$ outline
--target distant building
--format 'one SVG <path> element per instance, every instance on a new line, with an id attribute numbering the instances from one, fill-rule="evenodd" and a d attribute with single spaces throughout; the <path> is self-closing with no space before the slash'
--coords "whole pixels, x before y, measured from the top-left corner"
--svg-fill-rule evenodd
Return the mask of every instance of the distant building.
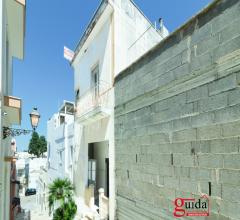
<path id="1" fill-rule="evenodd" d="M 48 151 L 47 155 L 48 167 L 49 182 L 51 182 L 57 178 L 68 178 L 72 180 L 73 149 L 74 125 L 74 103 L 65 100 L 63 104 L 60 108 L 58 112 L 54 114 L 47 124 L 47 137 Z"/>
<path id="2" fill-rule="evenodd" d="M 74 154 L 73 150 L 74 138 L 74 110 L 75 106 L 74 103 L 68 101 L 64 101 L 58 112 L 54 114 L 51 118 L 47 123 L 47 155 L 46 166 L 41 166 L 38 175 L 36 183 L 37 183 L 37 202 L 42 213 L 48 211 L 48 188 L 49 184 L 53 182 L 57 178 L 67 178 L 72 181 L 73 172 L 72 168 L 73 164 L 73 158 Z"/>
<path id="3" fill-rule="evenodd" d="M 16 162 L 17 173 L 17 177 L 21 184 L 21 193 L 24 195 L 26 188 L 37 188 L 37 184 L 38 178 L 40 174 L 41 167 L 46 167 L 47 162 L 47 158 L 45 154 L 44 155 L 43 157 L 37 158 L 26 152 L 19 152 L 17 153 L 18 159 Z"/>
<path id="4" fill-rule="evenodd" d="M 29 168 L 29 173 L 28 188 L 37 188 L 37 183 L 40 173 L 42 167 L 46 167 L 47 162 L 47 158 L 45 157 L 41 158 L 32 158 L 28 160 Z"/>
<path id="5" fill-rule="evenodd" d="M 18 160 L 16 161 L 17 177 L 17 178 L 20 182 L 20 193 L 24 195 L 25 191 L 28 186 L 29 172 L 29 159 L 27 159 L 31 156 L 26 152 L 18 152 Z"/>
<path id="6" fill-rule="evenodd" d="M 37 192 L 37 199 L 36 201 L 39 206 L 39 211 L 40 209 L 41 213 L 45 212 L 44 213 L 48 212 L 48 192 L 49 178 L 47 170 L 47 164 L 46 166 L 42 166 L 40 169 L 37 181 L 36 180 L 37 186 L 36 188 Z"/>
<path id="7" fill-rule="evenodd" d="M 100 217 L 103 211 L 107 216 L 110 209 L 109 218 L 114 220 L 115 210 L 115 162 L 114 125 L 114 79 L 121 71 L 129 66 L 157 44 L 168 35 L 168 31 L 160 21 L 160 27 L 153 26 L 146 17 L 134 3 L 132 0 L 103 0 L 94 15 L 78 44 L 71 64 L 74 70 L 74 86 L 76 102 L 75 129 L 75 140 L 74 153 L 75 157 L 73 179 L 78 207 L 79 215 L 85 215 L 92 218 L 93 215 L 98 215 L 97 209 L 100 208 Z M 104 192 L 104 211 L 100 205 L 103 204 L 99 199 L 99 190 Z M 144 80 L 144 72 L 141 77 L 134 80 Z M 135 94 L 140 93 L 136 89 Z"/>

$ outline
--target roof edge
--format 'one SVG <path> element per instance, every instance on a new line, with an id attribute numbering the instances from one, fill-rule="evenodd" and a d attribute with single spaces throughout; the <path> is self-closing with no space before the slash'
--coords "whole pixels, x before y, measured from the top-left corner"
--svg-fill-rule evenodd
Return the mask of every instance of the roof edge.
<path id="1" fill-rule="evenodd" d="M 75 60 L 75 59 L 77 56 L 77 55 L 86 41 L 89 36 L 92 32 L 92 31 L 96 24 L 99 19 L 103 13 L 109 3 L 109 1 L 107 0 L 102 0 L 96 11 L 94 13 L 90 21 L 87 26 L 87 27 L 81 37 L 74 51 L 74 56 L 70 63 L 71 66 Z"/>
<path id="2" fill-rule="evenodd" d="M 239 2 L 239 0 L 214 0 L 214 1 L 210 3 L 199 12 L 187 21 L 168 36 L 165 38 L 158 44 L 148 51 L 131 65 L 126 68 L 122 71 L 115 77 L 114 84 L 119 81 L 126 76 L 132 73 L 135 68 L 136 68 L 138 64 L 144 63 L 146 57 L 151 54 L 159 50 L 160 49 L 162 49 L 162 52 L 169 48 L 178 43 L 187 36 L 195 31 L 196 23 L 196 21 L 199 29 L 201 27 L 210 21 L 215 17 L 222 13 L 225 9 L 222 5 L 225 4 L 227 5 L 227 8 Z M 211 15 L 209 12 L 211 12 L 212 11 Z"/>

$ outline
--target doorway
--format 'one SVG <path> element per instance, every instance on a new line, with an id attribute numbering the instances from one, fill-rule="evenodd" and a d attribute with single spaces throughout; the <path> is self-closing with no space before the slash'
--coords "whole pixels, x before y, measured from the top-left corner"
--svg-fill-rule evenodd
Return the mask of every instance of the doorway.
<path id="1" fill-rule="evenodd" d="M 90 185 L 94 185 L 94 192 L 95 202 L 97 206 L 98 204 L 98 195 L 99 195 L 98 191 L 100 188 L 104 188 L 104 195 L 109 198 L 109 155 L 108 153 L 109 149 L 108 145 L 108 141 L 105 141 L 101 142 L 89 143 L 88 148 L 88 184 Z"/>

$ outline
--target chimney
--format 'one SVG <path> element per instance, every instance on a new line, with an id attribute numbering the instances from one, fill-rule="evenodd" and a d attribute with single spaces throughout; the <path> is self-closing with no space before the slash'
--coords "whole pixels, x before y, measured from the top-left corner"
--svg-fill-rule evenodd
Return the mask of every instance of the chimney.
<path id="1" fill-rule="evenodd" d="M 159 29 L 160 33 L 163 33 L 163 19 L 161 18 L 159 18 Z"/>

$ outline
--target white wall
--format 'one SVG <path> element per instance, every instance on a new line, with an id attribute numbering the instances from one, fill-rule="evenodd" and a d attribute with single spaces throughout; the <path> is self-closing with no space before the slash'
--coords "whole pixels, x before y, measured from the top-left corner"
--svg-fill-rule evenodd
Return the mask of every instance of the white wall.
<path id="1" fill-rule="evenodd" d="M 10 137 L 3 140 L 2 133 L 2 126 L 10 126 L 7 116 L 3 117 L 2 106 L 3 108 L 3 99 L 4 95 L 12 95 L 12 56 L 10 48 L 13 42 L 10 41 L 7 48 L 7 24 L 6 5 L 6 1 L 2 0 L 0 3 L 0 219 L 9 219 L 10 199 L 10 163 L 4 161 L 4 156 L 11 156 L 11 150 L 10 143 L 11 139 Z"/>
<path id="2" fill-rule="evenodd" d="M 158 33 L 152 25 L 147 19 L 131 1 L 127 0 L 113 0 L 114 4 L 115 38 L 115 76 L 130 65 L 150 49 L 158 43 L 165 37 L 168 35 L 168 32 L 164 26 L 164 32 L 162 35 Z"/>
<path id="3" fill-rule="evenodd" d="M 112 83 L 111 79 L 112 79 L 110 74 L 111 68 L 111 37 L 110 24 L 110 20 L 107 20 L 102 26 L 99 33 L 95 37 L 90 44 L 86 46 L 86 51 L 81 57 L 76 59 L 76 63 L 74 63 L 74 90 L 80 89 L 80 95 L 84 94 L 91 86 L 91 71 L 98 63 L 99 67 L 100 81 L 102 81 L 111 84 Z"/>
<path id="4" fill-rule="evenodd" d="M 107 187 L 106 176 L 107 173 L 106 168 L 105 158 L 109 158 L 109 155 L 108 142 L 96 142 L 98 143 L 94 143 L 94 159 L 96 159 L 96 176 L 97 186 L 96 184 L 97 192 L 100 188 L 104 188 L 106 192 Z"/>
<path id="5" fill-rule="evenodd" d="M 91 71 L 95 64 L 99 62 L 100 80 L 107 82 L 112 86 L 114 76 L 124 69 L 158 43 L 162 38 L 138 9 L 128 0 L 116 0 L 111 3 L 113 9 L 112 11 L 107 7 L 97 22 L 94 28 L 88 38 L 82 46 L 73 63 L 74 73 L 74 90 L 80 89 L 80 101 L 82 95 L 91 88 Z M 109 116 L 91 123 L 82 125 L 76 117 L 75 124 L 75 150 L 74 175 L 73 179 L 78 203 L 84 203 L 84 199 L 85 189 L 88 183 L 88 144 L 97 142 L 108 141 L 109 145 L 108 153 L 109 157 L 110 203 L 110 219 L 114 219 L 115 203 L 115 160 L 114 137 L 114 89 L 112 88 L 109 93 L 108 108 L 109 106 Z M 164 35 L 168 35 L 166 29 Z M 104 154 L 103 151 L 98 153 Z"/>
<path id="6" fill-rule="evenodd" d="M 48 154 L 48 166 L 49 164 L 48 172 L 50 180 L 51 181 L 52 181 L 57 178 L 61 178 L 70 177 L 69 174 L 68 167 L 69 169 L 69 163 L 68 159 L 69 153 L 68 153 L 70 146 L 67 145 L 72 144 L 73 134 L 73 127 L 74 116 L 69 114 L 57 113 L 52 116 L 52 118 L 48 121 L 47 126 L 47 132 Z M 61 124 L 60 123 L 60 115 L 66 116 L 65 117 L 65 123 Z M 60 155 L 60 151 L 62 155 L 62 161 L 60 161 Z"/>
<path id="7" fill-rule="evenodd" d="M 37 188 L 37 184 L 38 178 L 40 174 L 41 167 L 45 167 L 47 162 L 47 158 L 34 158 L 29 160 L 29 183 L 28 188 Z"/>

